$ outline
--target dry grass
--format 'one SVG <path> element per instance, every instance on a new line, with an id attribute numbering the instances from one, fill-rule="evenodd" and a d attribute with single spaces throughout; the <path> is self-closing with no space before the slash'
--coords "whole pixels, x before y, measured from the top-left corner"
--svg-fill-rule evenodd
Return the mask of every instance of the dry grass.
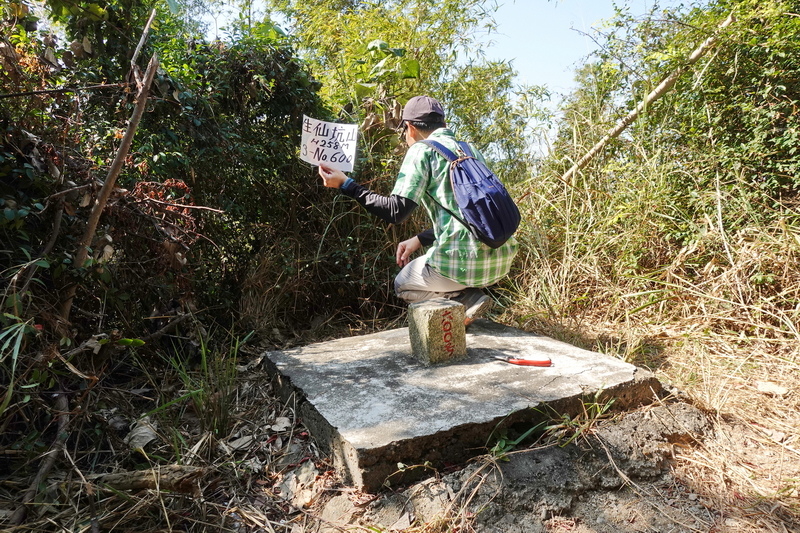
<path id="1" fill-rule="evenodd" d="M 582 261 L 576 257 L 545 264 L 536 280 L 528 278 L 519 285 L 531 288 L 522 302 L 505 316 L 522 327 L 613 355 L 653 370 L 663 382 L 673 385 L 692 402 L 709 413 L 715 433 L 696 447 L 676 450 L 675 476 L 700 497 L 706 506 L 720 511 L 724 518 L 714 531 L 796 531 L 800 529 L 800 337 L 800 234 L 780 220 L 775 227 L 728 236 L 719 231 L 710 231 L 692 246 L 676 251 L 671 262 L 655 274 L 630 278 L 627 287 L 609 283 L 603 267 L 574 267 Z M 560 295 L 556 305 L 549 305 L 549 313 L 541 307 L 543 293 Z M 559 283 L 556 287 L 545 288 L 543 283 Z M 571 264 L 569 271 L 558 266 Z"/>
<path id="2" fill-rule="evenodd" d="M 24 525 L 7 531 L 93 532 L 98 531 L 265 531 L 287 532 L 304 519 L 302 509 L 294 509 L 279 496 L 279 488 L 289 472 L 306 461 L 319 466 L 319 477 L 330 475 L 316 445 L 294 416 L 294 404 L 279 402 L 266 376 L 256 372 L 239 372 L 224 408 L 230 421 L 227 431 L 221 434 L 201 430 L 201 413 L 197 413 L 178 376 L 159 370 L 142 382 L 138 379 L 122 388 L 97 385 L 91 393 L 106 408 L 94 410 L 86 419 L 77 413 L 70 441 L 59 460 L 62 470 L 51 475 L 29 510 Z M 28 486 L 27 470 L 36 468 L 38 461 L 34 457 L 27 467 L 4 479 L 0 486 L 0 530 L 5 527 L 17 504 L 19 492 Z M 111 417 L 134 427 L 136 420 L 160 403 L 160 408 L 150 416 L 151 441 L 136 451 L 115 434 Z M 90 441 L 93 428 L 106 427 L 106 438 Z M 170 474 L 185 474 L 182 482 L 174 482 Z M 185 398 L 170 405 L 168 399 Z"/>
<path id="3" fill-rule="evenodd" d="M 698 447 L 681 451 L 678 455 L 677 475 L 729 516 L 729 526 L 738 525 L 740 531 L 785 531 L 800 525 L 800 420 L 797 415 L 800 399 L 797 393 L 800 376 L 798 365 L 800 347 L 774 342 L 743 343 L 740 339 L 706 337 L 683 342 L 669 357 L 670 366 L 662 373 L 713 414 L 715 433 Z"/>

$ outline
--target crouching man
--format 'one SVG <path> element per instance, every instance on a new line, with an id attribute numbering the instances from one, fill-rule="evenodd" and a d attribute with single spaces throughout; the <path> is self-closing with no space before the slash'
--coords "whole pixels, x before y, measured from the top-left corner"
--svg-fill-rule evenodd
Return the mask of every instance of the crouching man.
<path id="1" fill-rule="evenodd" d="M 468 324 L 491 309 L 493 301 L 481 289 L 497 282 L 508 274 L 518 246 L 513 237 L 498 248 L 492 248 L 483 243 L 461 222 L 451 214 L 459 211 L 449 177 L 449 162 L 429 146 L 418 141 L 428 139 L 437 141 L 453 152 L 458 153 L 457 139 L 446 126 L 444 109 L 438 101 L 428 96 L 416 96 L 407 103 L 402 113 L 401 134 L 409 148 L 404 159 L 392 193 L 388 197 L 373 193 L 339 171 L 320 164 L 319 173 L 326 187 L 336 188 L 359 203 L 369 212 L 389 223 L 400 224 L 420 205 L 425 207 L 433 227 L 397 244 L 396 263 L 402 267 L 394 282 L 396 294 L 408 303 L 439 297 L 452 299 L 465 305 Z M 412 255 L 423 247 L 428 247 L 424 254 L 412 260 Z M 483 160 L 483 156 L 471 146 L 476 157 Z"/>

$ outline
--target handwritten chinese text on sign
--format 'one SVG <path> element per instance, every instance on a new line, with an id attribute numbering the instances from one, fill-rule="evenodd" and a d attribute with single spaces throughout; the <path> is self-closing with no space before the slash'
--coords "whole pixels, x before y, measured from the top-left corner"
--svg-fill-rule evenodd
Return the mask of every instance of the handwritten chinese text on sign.
<path id="1" fill-rule="evenodd" d="M 356 152 L 357 130 L 357 125 L 342 124 L 323 121 L 304 116 L 301 139 L 300 156 L 302 160 L 314 165 L 324 163 L 329 167 L 347 172 L 352 171 Z"/>

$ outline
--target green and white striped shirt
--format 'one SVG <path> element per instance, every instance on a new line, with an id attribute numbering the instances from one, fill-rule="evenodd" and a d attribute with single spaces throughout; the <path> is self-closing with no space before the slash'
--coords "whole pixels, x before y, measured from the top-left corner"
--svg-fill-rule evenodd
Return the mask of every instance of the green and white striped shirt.
<path id="1" fill-rule="evenodd" d="M 518 246 L 514 237 L 495 250 L 481 242 L 460 222 L 434 201 L 431 196 L 453 213 L 459 213 L 449 177 L 449 162 L 425 143 L 416 142 L 409 149 L 404 159 L 392 194 L 404 197 L 424 206 L 432 222 L 436 240 L 426 252 L 426 263 L 443 276 L 469 287 L 484 287 L 495 283 L 508 274 Z M 454 152 L 458 152 L 457 140 L 449 129 L 441 128 L 431 133 L 428 139 L 437 141 Z M 476 157 L 483 160 L 483 156 L 473 148 Z"/>

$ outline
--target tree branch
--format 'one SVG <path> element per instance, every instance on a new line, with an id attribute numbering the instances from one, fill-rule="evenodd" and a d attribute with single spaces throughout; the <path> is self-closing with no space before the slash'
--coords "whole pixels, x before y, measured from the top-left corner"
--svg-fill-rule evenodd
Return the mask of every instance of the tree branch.
<path id="1" fill-rule="evenodd" d="M 129 86 L 131 84 L 127 82 L 119 82 L 121 83 L 107 84 L 102 84 L 83 87 L 76 87 L 55 89 L 39 90 L 14 93 L 0 94 L 0 99 L 46 94 L 53 94 L 91 90 L 109 88 L 116 88 Z"/>
<path id="2" fill-rule="evenodd" d="M 142 203 L 151 202 L 171 207 L 200 210 L 204 210 L 219 214 L 224 214 L 226 211 L 205 206 L 187 205 L 181 204 L 177 204 L 166 202 L 152 198 L 142 198 L 133 200 L 137 203 Z"/>
<path id="3" fill-rule="evenodd" d="M 80 268 L 84 266 L 102 212 L 106 205 L 128 154 L 135 133 L 146 106 L 150 86 L 155 75 L 158 65 L 158 58 L 154 55 L 150 61 L 140 91 L 138 92 L 136 104 L 123 139 L 93 208 L 76 254 L 75 267 Z M 69 323 L 69 317 L 72 304 L 78 285 L 73 285 L 68 289 L 66 299 L 62 302 L 61 317 L 65 323 Z"/>
<path id="4" fill-rule="evenodd" d="M 671 89 L 680 77 L 710 49 L 716 42 L 720 30 L 728 26 L 735 20 L 734 15 L 730 14 L 719 26 L 717 31 L 700 45 L 687 59 L 684 65 L 676 69 L 671 73 L 637 105 L 638 106 L 622 119 L 599 141 L 565 173 L 560 177 L 561 181 L 571 185 L 571 181 L 575 174 L 589 163 L 606 145 L 609 141 L 617 137 L 651 104 Z"/>

